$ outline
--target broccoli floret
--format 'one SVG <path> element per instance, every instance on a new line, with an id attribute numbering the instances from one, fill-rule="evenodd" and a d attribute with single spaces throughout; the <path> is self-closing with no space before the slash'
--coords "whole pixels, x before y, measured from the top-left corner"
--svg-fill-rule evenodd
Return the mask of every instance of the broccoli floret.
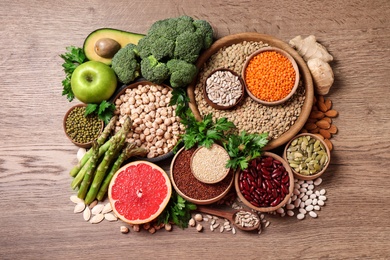
<path id="1" fill-rule="evenodd" d="M 136 48 L 139 56 L 140 56 L 141 59 L 144 59 L 151 55 L 152 55 L 152 53 L 151 49 L 156 39 L 158 39 L 158 37 L 151 34 L 149 36 L 149 34 L 139 40 Z"/>
<path id="2" fill-rule="evenodd" d="M 169 72 L 168 68 L 166 64 L 162 62 L 159 62 L 154 56 L 150 55 L 150 56 L 146 58 L 141 60 L 141 73 L 144 78 L 149 81 L 153 82 L 157 84 L 160 84 L 166 80 L 169 76 Z"/>
<path id="3" fill-rule="evenodd" d="M 203 40 L 200 34 L 193 33 L 189 32 L 185 32 L 181 34 L 176 38 L 176 44 L 174 52 L 174 58 L 183 60 L 189 63 L 195 63 L 199 55 L 203 45 Z"/>
<path id="4" fill-rule="evenodd" d="M 170 78 L 170 84 L 173 88 L 184 87 L 185 87 L 192 82 L 197 73 L 197 69 L 195 65 L 190 63 L 184 62 L 186 61 L 176 59 L 172 59 L 167 62 L 167 66 L 171 75 Z"/>
<path id="5" fill-rule="evenodd" d="M 177 19 L 173 18 L 170 18 L 166 19 L 157 21 L 154 23 L 152 25 L 149 29 L 147 35 L 151 35 L 160 37 L 161 36 L 170 39 L 174 39 L 177 37 L 178 33 L 176 30 L 177 24 Z"/>
<path id="6" fill-rule="evenodd" d="M 202 35 L 203 42 L 203 46 L 202 49 L 206 49 L 210 47 L 213 42 L 213 31 L 212 27 L 207 21 L 203 20 L 194 20 L 193 24 L 196 28 L 196 33 L 198 33 Z"/>
<path id="7" fill-rule="evenodd" d="M 161 38 L 156 39 L 150 49 L 151 53 L 156 59 L 160 61 L 164 59 L 169 59 L 173 57 L 174 50 L 175 46 L 175 42 L 171 40 L 164 37 L 159 37 Z"/>
<path id="8" fill-rule="evenodd" d="M 140 65 L 138 61 L 137 56 L 135 51 L 136 45 L 132 44 L 129 44 L 119 50 L 112 58 L 112 68 L 116 74 L 118 78 L 122 83 L 127 84 L 133 81 L 140 75 L 139 71 L 140 69 Z"/>
<path id="9" fill-rule="evenodd" d="M 191 33 L 195 32 L 195 27 L 193 23 L 194 21 L 193 17 L 185 16 L 186 15 L 176 18 L 176 29 L 177 35 L 179 35 L 185 32 L 191 32 Z"/>

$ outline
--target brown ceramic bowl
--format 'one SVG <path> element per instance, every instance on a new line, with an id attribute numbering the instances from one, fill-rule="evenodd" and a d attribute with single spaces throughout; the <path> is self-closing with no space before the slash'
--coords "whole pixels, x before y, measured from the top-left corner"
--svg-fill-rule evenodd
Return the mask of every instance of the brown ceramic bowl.
<path id="1" fill-rule="evenodd" d="M 233 108 L 243 100 L 245 94 L 245 90 L 244 83 L 240 75 L 239 75 L 235 72 L 232 70 L 225 68 L 220 68 L 211 72 L 209 76 L 206 79 L 203 88 L 203 92 L 204 98 L 208 104 L 212 107 L 216 109 L 223 110 L 231 109 Z M 210 98 L 209 94 L 207 90 L 208 84 L 207 84 L 210 79 L 211 75 L 216 75 L 216 73 L 220 73 L 221 72 L 229 72 L 236 77 L 237 77 L 241 85 L 241 95 L 236 99 L 234 103 L 227 105 L 220 105 L 216 102 L 213 102 Z M 228 95 L 230 93 L 226 93 L 228 92 L 222 90 L 220 93 L 223 94 L 224 92 Z"/>
<path id="2" fill-rule="evenodd" d="M 192 156 L 186 157 L 183 161 L 183 157 L 181 160 L 176 159 L 180 156 L 180 154 L 187 150 L 183 147 L 176 153 L 171 163 L 170 168 L 170 176 L 173 188 L 175 189 L 178 194 L 188 201 L 200 205 L 208 205 L 216 202 L 222 199 L 229 191 L 233 185 L 234 177 L 233 171 L 230 171 L 229 173 L 221 182 L 213 184 L 208 184 L 201 182 L 194 177 L 191 171 L 190 162 Z M 195 189 L 200 193 L 204 195 L 210 194 L 211 189 L 214 193 L 216 187 L 220 187 L 216 193 L 215 196 L 211 196 L 206 198 L 194 198 L 194 195 L 190 194 L 191 193 L 185 189 Z M 184 167 L 186 167 L 186 171 L 182 170 L 175 170 L 175 163 L 180 163 Z M 195 151 L 196 148 L 192 148 L 192 150 L 187 151 Z M 185 175 L 182 173 L 186 172 Z"/>
<path id="3" fill-rule="evenodd" d="M 331 157 L 330 151 L 328 147 L 324 141 L 320 138 L 314 134 L 308 133 L 301 133 L 303 134 L 299 134 L 290 140 L 286 145 L 283 153 L 283 157 L 289 164 L 292 171 L 295 177 L 302 180 L 313 180 L 321 176 L 326 170 L 329 165 Z M 288 150 L 291 145 L 293 141 L 302 136 L 309 136 L 314 139 L 320 141 L 324 150 L 326 151 L 327 157 L 327 161 L 321 170 L 315 174 L 307 175 L 302 174 L 294 169 L 294 167 L 291 167 L 290 163 L 288 161 Z"/>
<path id="4" fill-rule="evenodd" d="M 266 151 L 272 150 L 280 146 L 285 144 L 300 131 L 306 122 L 310 114 L 314 99 L 314 87 L 310 71 L 307 66 L 306 62 L 302 58 L 295 49 L 294 49 L 287 43 L 270 35 L 253 32 L 247 32 L 243 33 L 233 34 L 221 38 L 215 41 L 212 46 L 203 52 L 198 59 L 196 65 L 199 70 L 201 70 L 211 57 L 223 48 L 225 48 L 246 41 L 262 42 L 281 49 L 289 53 L 293 57 L 297 64 L 300 72 L 300 79 L 305 90 L 304 101 L 300 115 L 290 129 L 280 136 L 279 137 L 269 141 L 267 145 L 262 149 Z M 199 76 L 193 80 L 186 90 L 190 99 L 190 107 L 194 115 L 197 120 L 202 120 L 202 117 L 199 111 L 195 97 L 195 92 L 196 86 L 199 82 Z M 261 115 L 253 114 L 253 118 Z M 249 97 L 245 96 L 244 99 Z"/>
<path id="5" fill-rule="evenodd" d="M 235 172 L 235 186 L 236 192 L 238 196 L 245 205 L 257 211 L 262 212 L 272 212 L 285 205 L 291 196 L 293 192 L 294 186 L 294 177 L 290 167 L 286 161 L 282 158 L 276 154 L 268 152 L 264 152 L 262 156 L 269 156 L 281 162 L 283 165 L 288 174 L 289 179 L 288 182 L 289 183 L 288 192 L 285 196 L 284 199 L 280 201 L 278 205 L 266 207 L 259 207 L 254 205 L 245 198 L 243 194 L 240 190 L 240 185 L 239 181 L 240 175 L 240 171 Z"/>
<path id="6" fill-rule="evenodd" d="M 65 134 L 70 141 L 78 147 L 87 148 L 87 149 L 91 147 L 94 140 L 96 140 L 96 139 L 89 141 L 91 142 L 85 143 L 80 143 L 74 140 L 70 137 L 66 131 L 66 121 L 71 111 L 77 107 L 86 107 L 86 104 L 79 104 L 70 108 L 65 115 L 63 119 L 63 127 Z M 101 119 L 101 128 L 99 132 L 99 136 L 101 134 L 104 128 L 104 123 Z"/>
<path id="7" fill-rule="evenodd" d="M 242 78 L 245 85 L 245 88 L 247 93 L 252 99 L 261 104 L 270 106 L 274 105 L 278 105 L 282 104 L 291 98 L 292 96 L 296 91 L 298 87 L 299 83 L 299 71 L 297 63 L 291 55 L 285 51 L 279 48 L 273 47 L 266 47 L 261 49 L 260 49 L 251 54 L 247 59 L 244 64 L 242 72 Z M 262 100 L 257 97 L 249 90 L 245 78 L 246 80 L 246 69 L 253 58 L 264 52 L 276 52 L 282 55 L 288 59 L 293 67 L 295 71 L 295 81 L 291 91 L 290 91 L 288 95 L 283 98 L 279 100 L 272 101 L 268 101 Z"/>

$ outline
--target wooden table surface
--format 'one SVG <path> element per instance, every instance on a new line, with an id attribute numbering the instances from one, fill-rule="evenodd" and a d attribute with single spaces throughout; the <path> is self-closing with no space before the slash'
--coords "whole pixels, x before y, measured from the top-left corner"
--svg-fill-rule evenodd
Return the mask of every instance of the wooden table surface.
<path id="1" fill-rule="evenodd" d="M 0 206 L 0 259 L 157 259 L 348 259 L 379 259 L 390 258 L 390 211 L 389 207 L 390 129 L 389 95 L 390 69 L 390 0 L 359 1 L 355 0 L 319 1 L 254 1 L 208 0 L 186 1 L 173 0 L 141 1 L 74 1 L 22 1 L 1 0 L 0 5 L 0 95 L 2 99 L 0 107 Z M 334 146 L 331 164 L 324 176 L 321 186 L 327 190 L 328 201 L 316 220 L 308 217 L 301 222 L 294 217 L 267 216 L 271 224 L 261 235 L 239 232 L 235 234 L 206 231 L 198 234 L 194 228 L 182 230 L 176 227 L 172 232 L 160 231 L 152 235 L 147 232 L 123 234 L 119 232 L 120 222 L 105 222 L 95 225 L 85 222 L 80 215 L 73 213 L 74 204 L 68 199 L 74 192 L 70 187 L 69 171 L 76 162 L 77 147 L 68 141 L 62 129 L 62 120 L 67 109 L 79 101 L 69 103 L 62 94 L 61 82 L 64 77 L 59 56 L 68 45 L 82 46 L 85 37 L 92 31 L 101 27 L 110 27 L 143 34 L 155 20 L 178 16 L 184 14 L 209 21 L 214 28 L 217 38 L 241 32 L 257 32 L 271 35 L 287 42 L 297 35 L 307 36 L 313 33 L 335 58 L 333 64 L 335 83 L 328 96 L 340 114 L 334 121 L 340 132 L 332 139 Z M 162 166 L 167 168 L 167 161 Z"/>

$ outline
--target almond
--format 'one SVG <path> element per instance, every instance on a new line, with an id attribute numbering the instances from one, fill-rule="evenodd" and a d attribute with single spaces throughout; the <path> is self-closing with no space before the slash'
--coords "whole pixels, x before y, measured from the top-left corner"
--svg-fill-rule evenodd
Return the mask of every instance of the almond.
<path id="1" fill-rule="evenodd" d="M 310 116 L 308 117 L 312 118 L 317 119 L 322 119 L 325 115 L 323 112 L 319 111 L 311 111 Z M 331 109 L 330 111 L 332 111 Z"/>
<path id="2" fill-rule="evenodd" d="M 321 129 L 317 127 L 317 128 L 314 129 L 309 131 L 310 133 L 314 134 L 319 133 L 319 129 L 320 131 Z"/>
<path id="3" fill-rule="evenodd" d="M 328 122 L 330 125 L 332 123 L 332 119 L 328 117 L 325 117 L 321 120 L 324 120 Z"/>
<path id="4" fill-rule="evenodd" d="M 327 108 L 327 110 L 330 110 L 332 107 L 332 102 L 329 98 L 324 101 L 326 102 L 324 102 Z"/>
<path id="5" fill-rule="evenodd" d="M 320 103 L 324 103 L 324 96 L 320 95 L 317 97 L 317 103 L 322 102 Z"/>
<path id="6" fill-rule="evenodd" d="M 319 128 L 324 129 L 329 129 L 331 125 L 330 124 L 330 123 L 325 120 L 322 119 L 322 120 L 317 121 L 316 124 Z"/>
<path id="7" fill-rule="evenodd" d="M 332 142 L 328 139 L 324 139 L 325 144 L 326 144 L 330 151 L 334 150 L 333 149 L 333 145 Z"/>
<path id="8" fill-rule="evenodd" d="M 328 111 L 327 107 L 324 102 L 317 102 L 318 109 L 323 112 L 326 113 L 324 112 Z"/>
<path id="9" fill-rule="evenodd" d="M 330 139 L 331 138 L 331 134 L 328 130 L 324 129 L 319 129 L 319 133 L 326 139 Z"/>
<path id="10" fill-rule="evenodd" d="M 317 125 L 315 123 L 309 122 L 305 124 L 304 128 L 309 131 L 310 131 L 317 128 Z"/>
<path id="11" fill-rule="evenodd" d="M 308 133 L 308 130 L 304 128 L 302 128 L 300 132 L 303 133 Z"/>
<path id="12" fill-rule="evenodd" d="M 333 124 L 331 124 L 329 129 L 327 130 L 332 134 L 336 134 L 338 130 L 336 126 Z"/>
<path id="13" fill-rule="evenodd" d="M 324 114 L 328 117 L 333 118 L 338 116 L 338 111 L 334 110 L 329 110 Z"/>

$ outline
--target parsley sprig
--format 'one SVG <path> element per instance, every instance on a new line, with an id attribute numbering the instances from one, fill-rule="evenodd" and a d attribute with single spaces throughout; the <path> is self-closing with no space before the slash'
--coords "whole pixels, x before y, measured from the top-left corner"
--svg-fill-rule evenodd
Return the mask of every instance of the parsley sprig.
<path id="1" fill-rule="evenodd" d="M 96 113 L 100 119 L 104 121 L 107 125 L 108 123 L 112 117 L 113 113 L 115 110 L 115 106 L 114 104 L 104 100 L 99 104 L 87 104 L 87 106 L 85 112 L 85 116 L 90 115 L 88 114 Z"/>
<path id="2" fill-rule="evenodd" d="M 172 194 L 167 206 L 161 214 L 159 215 L 158 220 L 159 223 L 164 223 L 173 222 L 178 226 L 183 229 L 188 227 L 188 223 L 191 217 L 191 211 L 196 210 L 196 205 L 187 201 L 178 194 L 172 189 Z"/>
<path id="3" fill-rule="evenodd" d="M 64 61 L 62 65 L 63 68 L 65 73 L 65 78 L 62 82 L 63 88 L 62 95 L 66 95 L 69 102 L 73 101 L 74 97 L 75 97 L 73 92 L 71 88 L 71 76 L 76 67 L 86 61 L 86 57 L 84 52 L 82 48 L 77 47 L 73 46 L 70 46 L 66 47 L 67 52 L 63 54 L 59 55 Z"/>
<path id="4" fill-rule="evenodd" d="M 227 132 L 236 127 L 233 123 L 229 121 L 225 118 L 220 118 L 214 121 L 211 114 L 206 115 L 201 121 L 197 121 L 189 108 L 186 113 L 186 116 L 181 118 L 181 123 L 186 125 L 186 132 L 181 137 L 184 144 L 185 149 L 190 149 L 196 145 L 203 146 L 209 148 L 217 141 L 221 141 L 224 137 Z"/>
<path id="5" fill-rule="evenodd" d="M 228 152 L 231 159 L 227 163 L 226 167 L 236 169 L 239 167 L 242 170 L 247 168 L 249 161 L 260 156 L 262 149 L 268 142 L 268 133 L 256 134 L 250 134 L 244 131 L 239 134 L 229 134 L 227 138 L 226 142 L 224 142 L 224 147 Z"/>

